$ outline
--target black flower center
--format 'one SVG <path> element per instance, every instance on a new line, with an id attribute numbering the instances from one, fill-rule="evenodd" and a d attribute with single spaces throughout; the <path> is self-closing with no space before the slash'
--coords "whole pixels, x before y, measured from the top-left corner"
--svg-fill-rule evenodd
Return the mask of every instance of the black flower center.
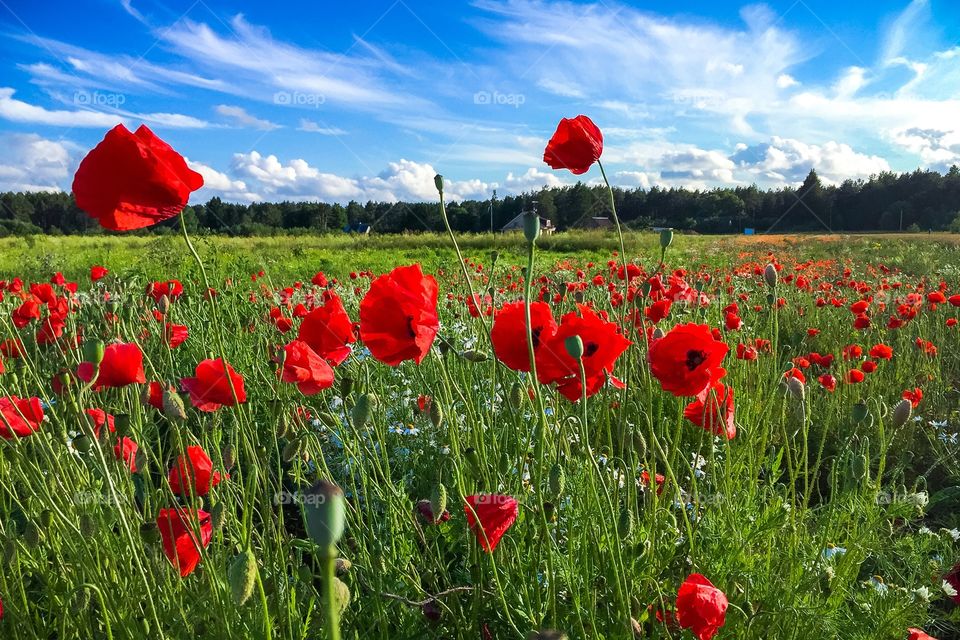
<path id="1" fill-rule="evenodd" d="M 535 349 L 539 346 L 539 338 L 542 331 L 544 327 L 536 327 L 532 329 L 532 342 Z"/>
<path id="2" fill-rule="evenodd" d="M 707 358 L 705 352 L 698 350 L 688 350 L 685 364 L 690 371 L 694 370 L 702 364 Z"/>
<path id="3" fill-rule="evenodd" d="M 599 349 L 599 345 L 592 342 L 585 344 L 584 357 L 590 357 L 596 353 Z"/>

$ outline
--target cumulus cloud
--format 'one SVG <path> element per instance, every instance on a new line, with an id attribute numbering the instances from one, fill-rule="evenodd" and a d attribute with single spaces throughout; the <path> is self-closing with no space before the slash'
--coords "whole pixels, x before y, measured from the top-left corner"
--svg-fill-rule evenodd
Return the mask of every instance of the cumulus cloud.
<path id="1" fill-rule="evenodd" d="M 259 194 L 248 190 L 246 182 L 232 179 L 225 174 L 205 164 L 186 159 L 188 166 L 202 175 L 204 180 L 204 187 L 190 195 L 192 203 L 202 203 L 217 195 L 227 201 L 248 203 L 263 200 Z"/>
<path id="2" fill-rule="evenodd" d="M 35 134 L 8 134 L 0 138 L 4 152 L 3 157 L 0 161 L 0 191 L 62 191 L 65 183 L 69 181 L 73 173 L 75 160 L 72 150 L 67 143 L 49 140 Z"/>
<path id="3" fill-rule="evenodd" d="M 942 130 L 927 128 L 914 127 L 895 132 L 893 138 L 898 145 L 920 156 L 925 167 L 942 172 L 946 172 L 954 165 L 960 165 L 960 129 Z"/>
<path id="4" fill-rule="evenodd" d="M 811 169 L 815 169 L 824 183 L 837 184 L 847 179 L 867 178 L 880 172 L 891 170 L 888 161 L 878 156 L 859 153 L 848 144 L 830 141 L 820 145 L 806 143 L 793 139 L 774 137 L 770 142 L 752 146 L 741 146 L 731 159 L 738 169 L 752 176 L 755 181 L 772 185 L 801 183 Z"/>

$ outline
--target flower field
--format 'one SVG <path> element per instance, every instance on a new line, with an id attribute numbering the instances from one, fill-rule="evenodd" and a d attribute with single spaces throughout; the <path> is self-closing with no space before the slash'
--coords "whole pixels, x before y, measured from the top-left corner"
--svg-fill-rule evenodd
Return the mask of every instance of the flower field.
<path id="1" fill-rule="evenodd" d="M 487 238 L 277 239 L 250 245 L 189 237 L 44 240 L 42 252 L 15 241 L 21 259 L 0 258 L 0 532 L 3 542 L 0 635 L 5 638 L 721 638 L 960 638 L 960 354 L 960 261 L 956 247 L 941 238 L 758 241 L 628 233 L 554 239 L 539 236 L 537 216 L 528 216 L 523 233 Z M 131 231 L 177 215 L 198 183 L 177 153 L 144 127 L 133 134 L 120 126 L 86 157 L 73 184 L 78 204 L 108 230 Z M 603 136 L 587 118 L 562 121 L 543 158 L 552 168 L 583 174 L 600 160 Z M 443 207 L 443 177 L 437 176 L 438 207 Z"/>

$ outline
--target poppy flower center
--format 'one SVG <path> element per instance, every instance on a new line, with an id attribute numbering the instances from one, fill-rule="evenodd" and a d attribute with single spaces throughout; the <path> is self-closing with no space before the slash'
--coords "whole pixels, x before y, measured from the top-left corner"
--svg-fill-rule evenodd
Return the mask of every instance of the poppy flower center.
<path id="1" fill-rule="evenodd" d="M 687 352 L 685 364 L 690 371 L 694 370 L 702 364 L 707 358 L 705 352 L 698 350 L 691 350 Z"/>
<path id="2" fill-rule="evenodd" d="M 599 349 L 599 345 L 595 343 L 589 342 L 585 347 L 584 353 L 584 357 L 590 357 L 596 353 Z"/>
<path id="3" fill-rule="evenodd" d="M 537 348 L 539 345 L 539 338 L 542 331 L 544 327 L 536 327 L 532 329 L 532 340 L 534 348 Z"/>
<path id="4" fill-rule="evenodd" d="M 410 338 L 416 338 L 417 336 L 416 332 L 413 325 L 414 321 L 414 316 L 407 316 L 407 327 Z"/>

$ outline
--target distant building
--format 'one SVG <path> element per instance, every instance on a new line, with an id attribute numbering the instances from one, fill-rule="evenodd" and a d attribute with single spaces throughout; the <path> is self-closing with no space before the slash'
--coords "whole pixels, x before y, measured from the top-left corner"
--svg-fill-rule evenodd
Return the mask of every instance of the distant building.
<path id="1" fill-rule="evenodd" d="M 361 222 L 355 222 L 357 223 L 348 224 L 342 229 L 346 233 L 353 233 L 358 234 L 365 235 L 369 234 L 371 230 L 371 226 L 369 224 Z"/>
<path id="2" fill-rule="evenodd" d="M 522 231 L 523 229 L 523 218 L 526 213 L 521 213 L 501 228 L 501 232 Z M 541 216 L 540 217 L 541 234 L 552 234 L 556 229 L 553 225 L 551 220 L 545 218 Z"/>

